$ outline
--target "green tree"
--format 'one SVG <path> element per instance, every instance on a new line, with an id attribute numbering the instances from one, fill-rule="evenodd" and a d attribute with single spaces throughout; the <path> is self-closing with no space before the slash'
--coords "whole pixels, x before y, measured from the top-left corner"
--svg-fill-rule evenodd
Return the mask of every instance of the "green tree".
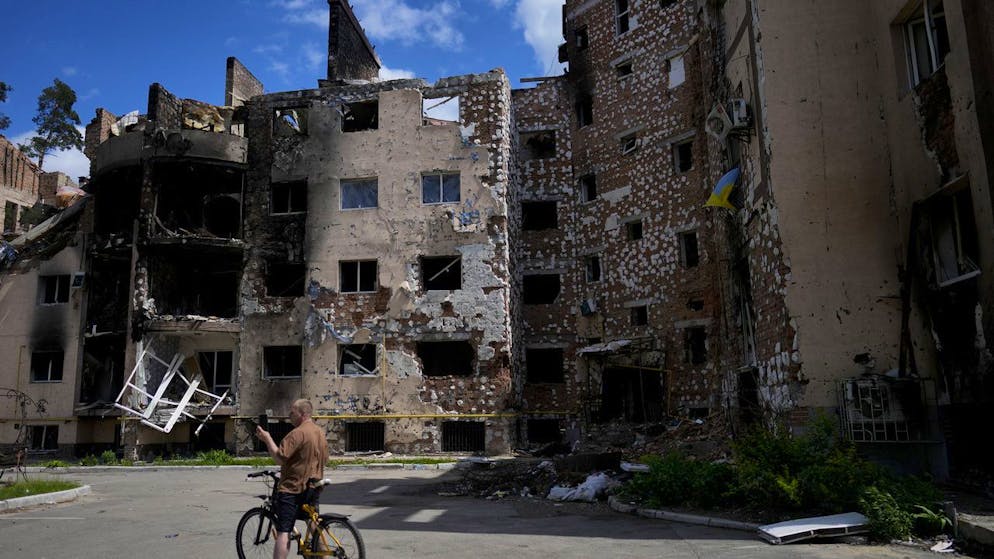
<path id="1" fill-rule="evenodd" d="M 52 86 L 45 88 L 39 96 L 37 114 L 32 120 L 37 126 L 37 135 L 29 139 L 27 143 L 19 146 L 19 150 L 32 157 L 37 157 L 39 169 L 43 167 L 44 158 L 49 152 L 73 148 L 83 149 L 83 137 L 76 127 L 80 122 L 80 118 L 73 108 L 77 98 L 74 90 L 56 77 Z"/>
<path id="2" fill-rule="evenodd" d="M 13 88 L 4 82 L 0 81 L 0 102 L 5 102 L 7 99 L 7 93 Z M 10 119 L 4 114 L 0 112 L 0 130 L 3 130 L 9 127 L 10 123 Z"/>

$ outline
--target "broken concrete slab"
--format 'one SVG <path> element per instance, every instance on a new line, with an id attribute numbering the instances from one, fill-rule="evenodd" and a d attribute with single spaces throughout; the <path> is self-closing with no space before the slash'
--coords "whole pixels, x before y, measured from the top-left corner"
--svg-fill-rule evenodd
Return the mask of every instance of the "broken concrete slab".
<path id="1" fill-rule="evenodd" d="M 853 512 L 824 516 L 798 519 L 760 526 L 758 528 L 759 536 L 776 545 L 820 537 L 831 537 L 856 534 L 868 532 L 868 518 L 860 513 Z"/>

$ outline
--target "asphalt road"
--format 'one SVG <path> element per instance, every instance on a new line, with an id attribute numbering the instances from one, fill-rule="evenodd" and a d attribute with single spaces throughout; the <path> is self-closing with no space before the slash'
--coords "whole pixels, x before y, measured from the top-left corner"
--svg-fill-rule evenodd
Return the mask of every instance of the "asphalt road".
<path id="1" fill-rule="evenodd" d="M 894 546 L 859 546 L 826 543 L 772 546 L 745 532 L 676 524 L 619 514 L 602 505 L 576 504 L 559 505 L 540 499 L 510 498 L 497 501 L 439 496 L 434 486 L 442 476 L 457 474 L 437 470 L 335 471 L 329 476 L 337 482 L 322 495 L 322 510 L 349 514 L 361 530 L 370 559 L 385 558 L 481 559 L 617 558 L 921 558 L 936 556 L 925 551 Z M 57 475 L 93 486 L 91 494 L 71 503 L 0 514 L 0 558 L 212 558 L 235 557 L 234 538 L 237 521 L 265 490 L 261 481 L 245 481 L 247 470 L 219 469 L 136 471 L 70 473 Z"/>

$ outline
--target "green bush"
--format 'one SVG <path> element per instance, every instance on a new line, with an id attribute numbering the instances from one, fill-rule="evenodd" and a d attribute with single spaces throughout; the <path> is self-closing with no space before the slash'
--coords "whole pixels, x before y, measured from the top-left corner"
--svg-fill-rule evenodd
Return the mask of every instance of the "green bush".
<path id="1" fill-rule="evenodd" d="M 99 464 L 100 460 L 95 456 L 91 454 L 88 454 L 80 460 L 80 465 L 85 466 L 94 466 Z"/>
<path id="2" fill-rule="evenodd" d="M 196 462 L 205 465 L 230 465 L 234 463 L 232 458 L 225 450 L 221 449 L 222 450 L 212 450 L 199 453 L 196 458 Z"/>
<path id="3" fill-rule="evenodd" d="M 869 520 L 869 528 L 873 536 L 884 541 L 895 539 L 905 539 L 910 535 L 912 526 L 912 517 L 910 513 L 900 507 L 896 499 L 889 493 L 882 491 L 874 486 L 865 489 L 859 500 L 859 507 L 861 511 Z"/>
<path id="4" fill-rule="evenodd" d="M 948 517 L 943 513 L 921 505 L 913 505 L 918 512 L 912 513 L 912 518 L 913 532 L 918 535 L 930 537 L 943 533 L 952 527 L 952 523 Z"/>
<path id="5" fill-rule="evenodd" d="M 114 451 L 110 450 L 106 450 L 101 454 L 99 459 L 101 464 L 110 465 L 117 465 L 118 461 L 117 457 Z"/>
<path id="6" fill-rule="evenodd" d="M 62 460 L 57 459 L 53 459 L 43 463 L 43 467 L 47 469 L 62 468 L 68 467 L 69 465 L 68 463 Z"/>
<path id="7" fill-rule="evenodd" d="M 652 507 L 672 505 L 687 505 L 703 507 L 713 506 L 721 502 L 727 493 L 734 474 L 730 465 L 705 462 L 691 459 L 676 453 L 672 453 L 664 456 L 649 456 L 642 459 L 650 468 L 649 472 L 636 474 L 624 489 L 625 494 L 638 498 Z"/>

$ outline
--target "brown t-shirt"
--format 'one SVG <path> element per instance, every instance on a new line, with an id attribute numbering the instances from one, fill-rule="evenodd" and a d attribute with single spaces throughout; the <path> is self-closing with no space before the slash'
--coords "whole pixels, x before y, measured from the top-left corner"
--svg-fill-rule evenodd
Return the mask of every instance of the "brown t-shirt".
<path id="1" fill-rule="evenodd" d="M 279 486 L 279 492 L 295 494 L 303 492 L 306 488 L 306 481 L 311 478 L 323 479 L 323 469 L 328 456 L 327 443 L 324 431 L 312 421 L 306 421 L 294 429 L 284 437 L 279 447 L 278 455 L 283 461 Z"/>

